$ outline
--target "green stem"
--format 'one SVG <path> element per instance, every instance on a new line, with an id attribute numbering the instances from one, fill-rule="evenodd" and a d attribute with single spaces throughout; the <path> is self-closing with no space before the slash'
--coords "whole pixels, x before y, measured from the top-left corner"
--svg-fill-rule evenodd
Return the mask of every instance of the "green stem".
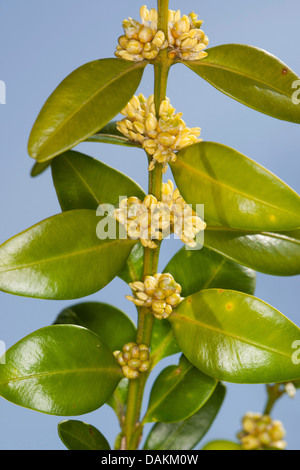
<path id="1" fill-rule="evenodd" d="M 130 380 L 128 394 L 127 406 L 124 429 L 126 440 L 126 449 L 133 450 L 137 449 L 142 434 L 143 426 L 139 423 L 144 389 L 149 374 L 143 373 L 136 379 Z M 154 64 L 154 97 L 155 107 L 157 116 L 161 102 L 166 98 L 168 72 L 170 67 L 167 50 L 162 50 Z M 150 346 L 152 330 L 154 319 L 153 315 L 149 308 L 138 308 L 138 314 L 137 343 L 143 343 Z M 157 243 L 157 249 L 144 248 L 144 255 L 143 278 L 148 275 L 152 275 L 157 273 L 160 247 L 160 243 Z M 161 201 L 162 168 L 162 164 L 156 164 L 154 169 L 149 172 L 148 192 Z M 158 29 L 163 30 L 167 38 L 168 22 L 168 10 L 169 0 L 158 0 Z"/>
<path id="2" fill-rule="evenodd" d="M 281 389 L 281 384 L 276 384 L 272 385 L 267 385 L 267 388 L 268 398 L 266 406 L 264 412 L 265 415 L 270 415 L 273 408 L 278 399 L 284 394 L 284 390 Z"/>

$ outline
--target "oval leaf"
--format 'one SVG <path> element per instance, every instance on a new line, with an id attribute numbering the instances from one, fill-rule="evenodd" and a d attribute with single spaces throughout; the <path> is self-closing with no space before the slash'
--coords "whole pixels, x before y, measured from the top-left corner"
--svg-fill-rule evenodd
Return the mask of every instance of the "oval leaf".
<path id="1" fill-rule="evenodd" d="M 199 250 L 187 250 L 183 246 L 169 262 L 164 271 L 172 274 L 174 278 L 182 287 L 182 296 L 185 297 L 204 289 L 213 288 L 219 288 L 230 289 L 244 292 L 250 294 L 254 294 L 255 288 L 256 275 L 254 271 L 243 267 L 236 263 L 208 248 L 204 247 Z"/>
<path id="2" fill-rule="evenodd" d="M 209 400 L 205 403 L 203 407 L 192 416 L 186 420 L 175 423 L 158 423 L 152 428 L 146 441 L 144 449 L 149 450 L 192 450 L 198 444 L 208 431 L 219 411 L 224 399 L 226 391 L 225 387 L 219 382 L 217 386 Z"/>
<path id="3" fill-rule="evenodd" d="M 90 412 L 102 406 L 112 394 L 122 376 L 121 370 L 117 364 L 113 355 L 97 335 L 84 328 L 71 325 L 54 325 L 35 331 L 11 347 L 6 353 L 6 363 L 0 366 L 0 395 L 12 403 L 41 412 L 63 416 L 70 415 L 78 415 Z"/>
<path id="4" fill-rule="evenodd" d="M 100 131 L 86 139 L 87 142 L 93 142 L 113 144 L 117 145 L 142 148 L 142 145 L 130 140 L 126 137 L 120 132 L 118 130 L 116 126 L 117 121 L 112 121 L 102 128 Z"/>
<path id="5" fill-rule="evenodd" d="M 139 241 L 133 248 L 131 252 L 123 269 L 118 275 L 124 282 L 129 283 L 137 281 L 141 281 L 143 276 L 144 256 L 144 247 Z"/>
<path id="6" fill-rule="evenodd" d="M 223 254 L 233 260 L 255 270 L 266 274 L 282 276 L 291 276 L 300 274 L 300 230 L 279 233 L 263 232 L 249 232 L 218 226 L 214 227 L 208 225 L 204 237 L 204 244 Z"/>
<path id="7" fill-rule="evenodd" d="M 124 425 L 124 421 L 125 417 L 127 400 L 128 395 L 129 379 L 123 378 L 118 385 L 114 392 L 109 399 L 107 403 L 115 412 L 119 420 L 121 427 Z"/>
<path id="8" fill-rule="evenodd" d="M 300 123 L 300 107 L 295 105 L 293 98 L 295 91 L 294 81 L 300 80 L 298 76 L 286 65 L 277 58 L 264 50 L 252 46 L 236 44 L 225 44 L 207 50 L 208 56 L 197 63 L 189 61 L 183 63 L 220 91 L 249 107 L 268 115 L 283 120 Z"/>
<path id="9" fill-rule="evenodd" d="M 157 378 L 152 388 L 147 412 L 143 421 L 144 423 L 156 421 L 167 423 L 168 422 L 175 422 L 185 420 L 199 410 L 207 401 L 215 390 L 217 384 L 216 380 L 202 373 L 196 368 L 183 356 L 178 366 L 172 365 L 163 370 Z"/>
<path id="10" fill-rule="evenodd" d="M 134 342 L 136 337 L 136 328 L 130 319 L 120 310 L 106 303 L 94 302 L 85 302 L 71 306 L 65 309 L 60 313 L 55 321 L 55 324 L 73 324 L 82 326 L 96 333 L 112 352 L 122 349 L 123 345 L 129 342 Z"/>
<path id="11" fill-rule="evenodd" d="M 228 441 L 219 440 L 217 441 L 212 441 L 205 445 L 202 450 L 210 450 L 208 451 L 220 450 L 224 451 L 225 450 L 243 450 L 241 445 L 238 444 L 234 442 Z"/>
<path id="12" fill-rule="evenodd" d="M 94 211 L 86 210 L 78 210 L 63 213 L 52 217 L 41 222 L 9 240 L 0 247 L 0 290 L 14 294 L 49 299 L 67 299 L 83 297 L 99 290 L 109 283 L 117 274 L 124 265 L 135 242 L 127 238 L 120 239 L 119 236 L 126 236 L 120 226 L 120 234 L 114 220 L 107 217 L 101 219 L 97 218 Z M 117 228 L 115 232 L 115 239 L 99 239 L 96 233 L 97 224 L 110 224 L 113 229 Z"/>
<path id="13" fill-rule="evenodd" d="M 211 221 L 221 225 L 241 229 L 257 231 L 282 231 L 295 229 L 300 227 L 300 197 L 284 183 L 264 168 L 235 150 L 223 145 L 211 142 L 203 142 L 186 148 L 178 152 L 178 160 L 170 165 L 179 190 L 186 202 L 193 205 L 204 204 L 205 216 Z"/>
<path id="14" fill-rule="evenodd" d="M 45 162 L 41 162 L 43 163 L 36 162 L 33 166 L 30 174 L 32 178 L 40 175 L 41 174 L 50 166 L 51 162 L 52 161 L 49 161 Z"/>
<path id="15" fill-rule="evenodd" d="M 64 444 L 69 450 L 110 450 L 110 446 L 105 438 L 98 429 L 91 425 L 81 421 L 73 420 L 66 420 L 58 423 L 58 433 L 61 440 Z"/>
<path id="16" fill-rule="evenodd" d="M 120 196 L 126 197 L 135 196 L 144 199 L 145 194 L 138 184 L 131 179 L 120 172 L 91 157 L 75 151 L 68 151 L 53 160 L 51 167 L 53 180 L 56 191 L 61 207 L 63 211 L 78 209 L 97 209 L 99 205 L 106 204 L 114 206 L 118 206 Z"/>
<path id="17" fill-rule="evenodd" d="M 153 366 L 165 357 L 179 353 L 180 349 L 176 341 L 174 333 L 172 328 L 170 324 L 167 320 L 161 319 L 163 320 L 154 319 L 154 320 L 151 338 L 151 357 Z"/>
<path id="18" fill-rule="evenodd" d="M 300 366 L 293 362 L 293 343 L 300 339 L 300 329 L 279 312 L 264 302 L 254 297 L 242 293 L 220 289 L 203 290 L 185 299 L 169 317 L 178 343 L 188 360 L 206 374 L 221 380 L 237 383 L 267 383 L 291 381 L 300 378 Z"/>
<path id="19" fill-rule="evenodd" d="M 87 63 L 77 69 L 64 79 L 48 99 L 40 112 L 31 132 L 28 145 L 28 151 L 31 156 L 41 162 L 48 160 L 82 142 L 105 126 L 112 118 L 118 114 L 132 97 L 140 82 L 146 63 L 142 62 L 137 63 L 116 59 L 102 59 Z"/>

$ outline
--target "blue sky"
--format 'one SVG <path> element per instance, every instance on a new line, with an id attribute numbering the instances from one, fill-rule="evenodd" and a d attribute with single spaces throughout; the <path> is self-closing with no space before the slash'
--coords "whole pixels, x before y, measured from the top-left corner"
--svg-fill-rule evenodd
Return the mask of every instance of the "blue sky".
<path id="1" fill-rule="evenodd" d="M 39 111 L 46 99 L 62 79 L 79 66 L 91 60 L 113 56 L 118 36 L 122 34 L 121 22 L 127 16 L 139 19 L 139 9 L 143 2 L 139 1 L 59 0 L 0 0 L 0 79 L 6 83 L 6 105 L 0 104 L 0 156 L 1 160 L 0 183 L 0 243 L 30 226 L 60 211 L 49 171 L 34 180 L 29 175 L 33 162 L 27 153 L 27 142 L 30 130 Z M 243 106 L 220 93 L 183 66 L 177 65 L 171 69 L 167 94 L 176 110 L 183 112 L 183 117 L 189 127 L 201 126 L 203 139 L 229 145 L 266 167 L 299 192 L 299 126 L 268 117 Z M 300 5 L 298 0 L 253 0 L 249 2 L 211 0 L 207 2 L 196 0 L 172 0 L 169 7 L 187 13 L 195 11 L 204 22 L 203 29 L 210 39 L 210 46 L 234 43 L 249 44 L 260 47 L 274 54 L 300 75 L 299 37 L 299 23 Z M 64 449 L 55 431 L 60 418 L 41 414 L 15 406 L 0 399 L 0 419 L 3 424 L 0 429 L 0 449 Z M 8 347 L 32 331 L 52 323 L 59 311 L 75 302 L 36 300 L 0 293 L 0 338 Z M 219 416 L 203 442 L 217 438 L 232 439 L 239 429 L 241 416 L 247 411 L 262 411 L 266 398 L 263 386 L 228 385 L 227 398 Z M 256 296 L 271 304 L 299 325 L 299 277 L 281 278 L 258 274 Z M 146 161 L 141 151 L 100 144 L 81 144 L 77 148 L 130 175 L 146 189 Z M 276 406 L 274 416 L 284 422 L 290 449 L 299 449 L 300 393 L 294 400 L 284 397 Z M 126 311 L 135 319 L 134 307 L 123 299 L 128 292 L 125 284 L 115 279 L 108 287 L 86 299 L 109 302 Z M 112 444 L 118 422 L 110 409 L 106 406 L 81 418 L 102 430 Z M 153 92 L 153 70 L 148 66 L 138 90 L 148 96 Z M 160 263 L 162 268 L 182 244 L 177 241 L 166 241 Z M 149 7 L 157 7 L 153 0 L 144 3 Z"/>

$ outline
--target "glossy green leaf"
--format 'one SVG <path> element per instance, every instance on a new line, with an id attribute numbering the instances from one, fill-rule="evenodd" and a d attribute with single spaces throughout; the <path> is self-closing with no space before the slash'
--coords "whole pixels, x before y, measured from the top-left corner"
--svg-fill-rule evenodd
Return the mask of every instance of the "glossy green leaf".
<path id="1" fill-rule="evenodd" d="M 55 321 L 56 324 L 73 324 L 82 326 L 96 333 L 109 348 L 113 352 L 122 348 L 125 343 L 135 341 L 136 335 L 136 329 L 133 323 L 122 311 L 111 305 L 105 303 L 95 302 L 84 302 L 76 305 L 73 305 L 65 309 L 60 313 Z"/>
<path id="2" fill-rule="evenodd" d="M 151 352 L 152 364 L 155 365 L 156 364 L 165 357 L 173 355 L 179 353 L 180 349 L 178 345 L 172 328 L 168 320 L 161 320 L 155 319 L 153 325 L 151 340 Z"/>
<path id="3" fill-rule="evenodd" d="M 144 253 L 144 249 L 143 245 L 139 241 L 133 248 L 131 252 L 123 269 L 118 275 L 124 282 L 129 283 L 136 281 L 142 280 L 143 273 Z"/>
<path id="4" fill-rule="evenodd" d="M 61 440 L 64 444 L 69 450 L 110 450 L 110 446 L 106 439 L 98 429 L 91 425 L 81 421 L 75 420 L 66 420 L 58 423 L 58 433 Z"/>
<path id="5" fill-rule="evenodd" d="M 249 232 L 218 226 L 213 227 L 208 225 L 204 237 L 204 244 L 225 255 L 232 260 L 233 260 L 257 271 L 272 275 L 285 276 L 290 276 L 300 274 L 300 230 L 279 233 L 257 232 Z"/>
<path id="6" fill-rule="evenodd" d="M 215 223 L 239 229 L 257 231 L 279 231 L 292 230 L 300 227 L 300 197 L 284 183 L 264 168 L 235 150 L 223 145 L 211 142 L 203 142 L 186 148 L 178 152 L 178 159 L 175 164 L 171 164 L 172 171 L 179 190 L 186 202 L 193 205 L 204 204 L 205 217 Z"/>
<path id="7" fill-rule="evenodd" d="M 256 277 L 255 272 L 236 263 L 208 248 L 204 247 L 199 250 L 186 250 L 184 246 L 169 262 L 164 271 L 172 274 L 174 278 L 182 287 L 182 296 L 185 297 L 204 289 L 213 288 L 219 288 L 230 289 L 244 292 L 250 294 L 254 294 Z"/>
<path id="8" fill-rule="evenodd" d="M 121 425 L 122 427 L 124 423 L 124 418 L 126 410 L 127 399 L 128 393 L 129 379 L 125 378 L 123 378 L 119 383 L 113 394 L 111 396 L 107 402 L 107 403 L 115 412 L 118 418 Z"/>
<path id="9" fill-rule="evenodd" d="M 199 411 L 186 420 L 175 423 L 158 423 L 152 428 L 146 441 L 144 449 L 149 450 L 193 450 L 205 435 L 211 426 L 215 418 L 219 411 L 224 399 L 226 391 L 225 387 L 219 382 L 211 397 Z"/>
<path id="10" fill-rule="evenodd" d="M 115 116 L 119 113 L 131 98 L 139 84 L 147 62 L 136 63 L 113 58 L 115 59 L 102 59 L 90 62 L 78 68 L 65 78 L 48 99 L 39 114 L 31 132 L 28 145 L 28 151 L 31 156 L 41 162 L 48 160 L 80 143 L 100 130 Z"/>
<path id="11" fill-rule="evenodd" d="M 145 194 L 141 187 L 131 179 L 122 173 L 87 155 L 70 150 L 52 161 L 52 175 L 55 188 L 61 207 L 63 211 L 78 209 L 97 209 L 99 205 L 103 204 L 114 206 L 118 206 L 120 196 L 126 197 L 135 196 L 144 199 Z"/>
<path id="12" fill-rule="evenodd" d="M 214 451 L 217 450 L 225 451 L 238 450 L 243 450 L 241 446 L 241 445 L 238 444 L 234 442 L 221 440 L 216 440 L 218 441 L 212 441 L 208 443 L 204 446 L 202 450 Z"/>
<path id="13" fill-rule="evenodd" d="M 225 44 L 207 50 L 208 55 L 205 59 L 195 62 L 189 61 L 183 63 L 223 93 L 251 108 L 268 115 L 283 120 L 300 123 L 300 107 L 294 104 L 293 95 L 295 91 L 294 82 L 300 79 L 289 67 L 274 56 L 263 50 L 252 46 L 237 44 Z"/>
<path id="14" fill-rule="evenodd" d="M 300 329 L 293 323 L 278 311 L 264 302 L 256 298 L 240 292 L 220 289 L 212 289 L 202 291 L 183 300 L 169 318 L 173 327 L 176 339 L 184 354 L 190 362 L 206 374 L 221 380 L 237 383 L 267 383 L 291 381 L 300 378 L 300 366 L 293 362 L 293 343 L 300 338 Z"/>
<path id="15" fill-rule="evenodd" d="M 35 163 L 32 168 L 31 173 L 30 172 L 31 177 L 35 177 L 40 175 L 42 173 L 50 166 L 51 162 L 49 161 L 45 162 L 41 162 L 43 163 L 35 162 Z"/>
<path id="16" fill-rule="evenodd" d="M 200 250 L 186 250 L 184 246 L 182 249 L 177 252 L 164 269 L 164 272 L 171 273 L 182 288 L 182 295 L 185 297 L 204 289 L 220 287 L 219 288 L 233 289 L 251 294 L 254 294 L 256 277 L 255 272 L 249 269 L 243 267 L 208 248 L 204 247 Z M 167 356 L 178 353 L 180 349 L 177 344 L 173 331 L 168 321 L 154 321 L 151 343 L 151 348 L 153 359 L 155 363 Z"/>
<path id="17" fill-rule="evenodd" d="M 109 283 L 123 267 L 135 241 L 125 238 L 120 240 L 119 236 L 126 236 L 122 227 L 115 223 L 115 219 L 96 217 L 95 211 L 87 210 L 78 210 L 65 212 L 45 220 L 32 227 L 4 243 L 0 248 L 0 290 L 10 293 L 32 297 L 55 299 L 67 299 L 83 297 L 99 290 Z M 115 234 L 115 239 L 108 238 L 100 240 L 96 234 L 99 224 L 109 224 Z"/>
<path id="18" fill-rule="evenodd" d="M 217 384 L 216 380 L 202 373 L 195 367 L 183 356 L 182 357 L 178 366 L 174 365 L 169 366 L 160 373 L 155 382 L 152 388 L 147 412 L 143 420 L 144 423 L 156 421 L 165 423 L 182 421 L 188 418 L 200 409 L 207 401 L 215 390 Z"/>
<path id="19" fill-rule="evenodd" d="M 136 142 L 130 140 L 126 137 L 120 132 L 118 130 L 116 126 L 117 121 L 112 121 L 102 128 L 100 131 L 86 139 L 87 142 L 93 142 L 113 144 L 117 145 L 133 147 L 138 147 L 142 148 L 142 146 Z"/>
<path id="20" fill-rule="evenodd" d="M 45 413 L 66 416 L 78 415 L 90 412 L 102 406 L 111 395 L 122 377 L 121 369 L 117 364 L 113 355 L 108 348 L 96 334 L 82 327 L 70 325 L 53 325 L 36 331 L 24 338 L 9 349 L 6 353 L 6 363 L 0 366 L 0 395 L 9 401 L 21 406 Z"/>

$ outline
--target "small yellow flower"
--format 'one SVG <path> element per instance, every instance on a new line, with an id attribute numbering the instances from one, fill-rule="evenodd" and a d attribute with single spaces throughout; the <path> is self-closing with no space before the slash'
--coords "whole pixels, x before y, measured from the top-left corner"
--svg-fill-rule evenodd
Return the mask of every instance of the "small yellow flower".
<path id="1" fill-rule="evenodd" d="M 149 370 L 151 366 L 149 348 L 144 344 L 139 344 L 132 342 L 124 345 L 122 351 L 114 351 L 114 355 L 122 369 L 124 376 L 130 379 L 134 379 L 140 376 L 140 372 L 145 372 Z"/>
<path id="2" fill-rule="evenodd" d="M 170 58 L 174 59 L 176 58 L 184 60 L 200 60 L 208 55 L 204 50 L 207 46 L 209 42 L 208 38 L 201 29 L 202 21 L 198 20 L 197 15 L 193 12 L 188 15 L 181 16 L 180 11 L 169 10 L 168 23 L 168 37 L 166 38 L 164 32 L 158 29 L 158 15 L 155 9 L 148 10 L 145 5 L 140 8 L 141 23 L 129 17 L 123 21 L 124 34 L 119 38 L 119 42 L 114 55 L 123 59 L 132 61 L 151 60 L 155 59 L 160 51 L 168 47 L 168 53 Z"/>
<path id="3" fill-rule="evenodd" d="M 197 243 L 196 244 L 195 238 L 198 233 L 206 228 L 206 224 L 188 204 L 184 200 L 180 194 L 178 189 L 174 190 L 174 186 L 171 180 L 162 184 L 162 201 L 169 209 L 172 216 L 172 230 L 181 240 L 184 243 L 191 247 L 195 247 Z"/>
<path id="4" fill-rule="evenodd" d="M 115 209 L 114 214 L 115 219 L 124 226 L 130 238 L 135 239 L 139 239 L 144 247 L 154 249 L 158 247 L 156 241 L 160 241 L 167 236 L 174 232 L 185 244 L 191 247 L 196 247 L 196 242 L 195 240 L 197 233 L 206 228 L 206 225 L 193 209 L 186 203 L 180 194 L 178 189 L 174 190 L 174 186 L 171 180 L 162 184 L 162 200 L 158 201 L 153 195 L 147 195 L 143 201 L 135 197 L 126 198 L 121 201 L 119 208 Z M 139 299 L 140 303 L 143 300 Z"/>
<path id="5" fill-rule="evenodd" d="M 132 290 L 134 295 L 130 296 L 126 296 L 126 298 L 138 306 L 151 308 L 154 316 L 158 319 L 164 319 L 168 318 L 172 311 L 183 299 L 180 295 L 181 291 L 181 286 L 177 283 L 175 281 L 172 275 L 168 273 L 160 274 L 162 273 L 158 273 L 153 276 L 146 276 L 143 282 L 136 282 L 129 284 Z"/>
<path id="6" fill-rule="evenodd" d="M 123 23 L 124 34 L 119 39 L 119 43 L 114 54 L 120 58 L 131 61 L 152 60 L 156 58 L 160 50 L 166 48 L 168 44 L 163 32 L 157 29 L 157 11 L 154 9 L 148 10 L 146 6 L 142 6 L 140 10 L 141 22 L 139 22 L 131 18 L 124 20 Z"/>
<path id="7" fill-rule="evenodd" d="M 183 60 L 200 60 L 207 56 L 207 53 L 203 51 L 208 45 L 209 39 L 201 29 L 202 21 L 198 20 L 197 15 L 193 12 L 190 14 L 181 16 L 180 10 L 177 11 L 169 10 L 168 29 L 168 37 L 169 53 L 172 58 L 176 57 Z"/>
<path id="8" fill-rule="evenodd" d="M 286 442 L 283 440 L 286 434 L 283 426 L 281 422 L 276 420 L 272 420 L 270 416 L 257 413 L 252 413 L 248 412 L 243 418 L 242 423 L 243 430 L 238 435 L 244 450 L 262 450 L 273 449 L 284 450 L 286 446 Z"/>
<path id="9" fill-rule="evenodd" d="M 163 164 L 163 172 L 167 171 L 167 165 L 170 161 L 175 162 L 177 158 L 176 154 L 180 149 L 201 141 L 199 138 L 201 129 L 197 127 L 192 128 L 188 128 L 182 118 L 182 113 L 175 113 L 175 109 L 172 107 L 168 98 L 162 101 L 159 111 L 159 118 L 157 120 L 154 102 L 154 94 L 147 99 L 142 93 L 138 96 L 134 96 L 121 112 L 126 117 L 121 121 L 117 122 L 117 127 L 119 131 L 129 139 L 142 144 L 143 148 L 152 159 L 149 165 L 149 171 L 153 170 L 157 162 Z"/>

